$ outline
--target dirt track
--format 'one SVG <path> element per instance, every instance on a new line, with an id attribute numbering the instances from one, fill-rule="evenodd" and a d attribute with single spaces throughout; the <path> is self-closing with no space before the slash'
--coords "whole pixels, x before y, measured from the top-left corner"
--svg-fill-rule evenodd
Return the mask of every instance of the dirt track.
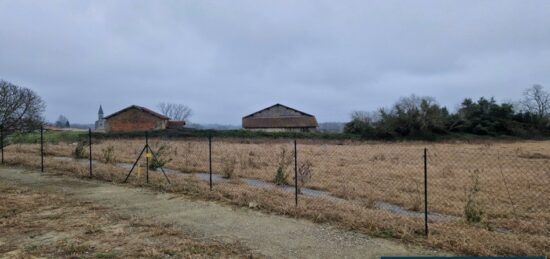
<path id="1" fill-rule="evenodd" d="M 164 223 L 172 223 L 199 238 L 203 237 L 226 242 L 240 242 L 245 246 L 263 255 L 275 257 L 320 258 L 375 258 L 381 255 L 432 255 L 437 253 L 424 248 L 407 246 L 394 241 L 374 238 L 353 232 L 340 230 L 330 226 L 317 224 L 308 221 L 267 214 L 245 208 L 237 208 L 213 202 L 191 200 L 181 195 L 159 193 L 144 189 L 123 186 L 90 180 L 83 180 L 50 174 L 42 174 L 22 169 L 0 167 L 0 180 L 13 183 L 42 191 L 63 193 L 72 199 L 95 202 L 101 205 L 110 207 L 118 213 L 131 215 Z"/>

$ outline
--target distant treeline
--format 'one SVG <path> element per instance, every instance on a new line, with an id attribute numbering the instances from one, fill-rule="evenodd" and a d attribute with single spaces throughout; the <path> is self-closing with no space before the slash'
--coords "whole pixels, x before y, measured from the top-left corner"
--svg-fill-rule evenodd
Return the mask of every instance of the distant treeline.
<path id="1" fill-rule="evenodd" d="M 282 139 L 302 139 L 343 141 L 350 140 L 382 140 L 382 138 L 373 134 L 341 133 L 313 132 L 269 132 L 241 130 L 206 130 L 185 128 L 183 129 L 172 129 L 152 131 L 147 133 L 152 140 L 157 138 L 168 139 L 175 139 L 198 138 L 205 140 L 209 137 L 213 137 L 215 141 L 220 138 L 254 139 L 259 138 Z M 532 139 L 541 139 L 549 135 L 536 135 L 520 137 L 519 136 L 503 135 L 496 136 L 471 134 L 467 133 L 450 133 L 445 135 L 441 134 L 428 136 L 425 135 L 397 136 L 391 138 L 385 137 L 386 140 L 453 140 L 457 139 L 466 141 L 491 139 L 496 140 L 515 140 L 527 138 Z M 88 136 L 88 132 L 84 131 L 46 131 L 44 134 L 44 141 L 50 143 L 87 141 Z M 144 140 L 145 132 L 104 133 L 94 132 L 92 134 L 94 141 L 99 141 L 109 139 L 125 139 L 127 138 Z M 39 143 L 40 139 L 40 133 L 35 131 L 28 133 L 16 133 L 9 136 L 5 141 L 6 144 L 25 143 Z"/>
<path id="2" fill-rule="evenodd" d="M 483 97 L 476 101 L 468 98 L 464 99 L 456 112 L 450 113 L 447 108 L 439 105 L 433 97 L 419 97 L 414 95 L 402 98 L 389 109 L 382 108 L 375 112 L 363 112 L 359 111 L 353 112 L 351 121 L 345 125 L 344 133 L 359 135 L 363 138 L 374 139 L 437 139 L 467 135 L 499 137 L 538 138 L 550 136 L 550 94 L 544 91 L 542 86 L 536 85 L 531 88 L 525 90 L 523 98 L 516 103 L 498 103 L 492 98 L 488 99 Z"/>
<path id="3" fill-rule="evenodd" d="M 354 111 L 350 121 L 346 123 L 342 133 L 340 123 L 321 123 L 318 132 L 273 132 L 251 131 L 229 127 L 225 130 L 209 129 L 204 128 L 219 128 L 219 125 L 210 125 L 196 129 L 191 128 L 163 130 L 149 132 L 149 136 L 167 138 L 206 137 L 237 138 L 263 138 L 356 140 L 361 139 L 384 140 L 402 140 L 487 139 L 538 139 L 550 137 L 550 95 L 539 84 L 525 90 L 521 99 L 514 103 L 510 102 L 497 103 L 493 98 L 482 98 L 475 100 L 465 98 L 455 112 L 450 112 L 446 107 L 439 105 L 433 97 L 420 97 L 413 95 L 402 98 L 389 108 L 382 108 L 373 112 Z M 40 97 L 30 90 L 0 80 L 0 88 L 10 96 L 19 96 L 10 102 L 0 103 L 0 121 L 6 137 L 5 143 L 37 143 L 40 138 L 38 127 L 43 123 L 41 115 L 45 106 Z M 44 137 L 47 142 L 87 140 L 87 131 L 71 131 L 63 132 L 47 131 Z M 117 133 L 106 134 L 94 132 L 93 137 L 97 139 L 116 138 L 144 138 L 145 132 Z M 61 125 L 69 126 L 68 120 L 64 116 L 59 119 Z M 71 125 L 86 128 L 94 125 Z M 13 109 L 13 107 L 30 107 Z"/>

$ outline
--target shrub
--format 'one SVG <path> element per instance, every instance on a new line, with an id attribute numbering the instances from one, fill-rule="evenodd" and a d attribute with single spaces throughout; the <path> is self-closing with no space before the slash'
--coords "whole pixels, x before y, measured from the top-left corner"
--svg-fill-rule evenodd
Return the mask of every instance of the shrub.
<path id="1" fill-rule="evenodd" d="M 151 152 L 155 155 L 152 155 L 151 160 L 149 163 L 149 168 L 152 170 L 156 170 L 159 168 L 163 167 L 173 159 L 168 155 L 171 153 L 170 146 L 163 144 L 158 148 L 158 150 L 155 154 L 150 148 L 149 152 Z"/>
<path id="2" fill-rule="evenodd" d="M 256 154 L 252 151 L 250 151 L 248 155 L 249 156 L 248 158 L 248 162 L 249 166 L 255 169 L 257 169 L 261 168 L 255 160 Z"/>
<path id="3" fill-rule="evenodd" d="M 409 209 L 413 211 L 421 211 L 423 198 L 421 189 L 419 184 L 416 180 L 412 180 L 413 183 L 414 181 L 415 186 L 414 191 L 409 193 L 411 202 Z"/>
<path id="4" fill-rule="evenodd" d="M 298 167 L 297 175 L 298 179 L 298 193 L 302 194 L 302 187 L 304 187 L 312 178 L 313 174 L 312 167 L 312 163 L 308 160 L 305 161 L 300 163 Z"/>
<path id="5" fill-rule="evenodd" d="M 275 177 L 274 182 L 277 185 L 286 185 L 288 181 L 288 179 L 287 181 L 288 176 L 283 170 L 283 168 L 279 167 L 278 166 Z"/>
<path id="6" fill-rule="evenodd" d="M 478 223 L 482 221 L 483 216 L 484 212 L 481 205 L 478 200 L 478 194 L 480 190 L 479 183 L 478 170 L 475 170 L 472 176 L 472 185 L 468 191 L 467 197 L 467 201 L 464 209 L 464 213 L 467 221 L 471 223 Z"/>
<path id="7" fill-rule="evenodd" d="M 105 163 L 111 164 L 116 162 L 115 152 L 114 151 L 114 147 L 111 145 L 107 147 L 102 149 L 102 161 Z"/>
<path id="8" fill-rule="evenodd" d="M 284 185 L 288 184 L 288 175 L 286 172 L 286 170 L 292 161 L 292 154 L 287 152 L 286 148 L 283 147 L 280 154 L 279 154 L 277 170 L 275 176 L 274 183 L 277 185 Z"/>
<path id="9" fill-rule="evenodd" d="M 237 162 L 235 157 L 234 156 L 230 156 L 228 157 L 223 159 L 222 162 L 222 172 L 225 178 L 226 178 L 230 179 L 235 177 L 235 173 L 234 173 Z"/>
<path id="10" fill-rule="evenodd" d="M 76 159 L 80 159 L 85 158 L 87 157 L 85 151 L 85 147 L 86 143 L 83 141 L 79 141 L 76 146 L 74 151 L 73 152 L 73 157 Z"/>

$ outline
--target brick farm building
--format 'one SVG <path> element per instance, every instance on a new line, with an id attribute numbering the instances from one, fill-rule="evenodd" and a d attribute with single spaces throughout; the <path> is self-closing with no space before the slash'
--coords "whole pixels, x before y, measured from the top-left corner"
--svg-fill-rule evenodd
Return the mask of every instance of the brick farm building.
<path id="1" fill-rule="evenodd" d="M 107 116 L 104 119 L 104 126 L 103 130 L 106 132 L 127 132 L 138 131 L 161 130 L 171 128 L 183 127 L 186 123 L 183 121 L 170 121 L 170 118 L 147 108 L 135 105 L 133 105 Z"/>

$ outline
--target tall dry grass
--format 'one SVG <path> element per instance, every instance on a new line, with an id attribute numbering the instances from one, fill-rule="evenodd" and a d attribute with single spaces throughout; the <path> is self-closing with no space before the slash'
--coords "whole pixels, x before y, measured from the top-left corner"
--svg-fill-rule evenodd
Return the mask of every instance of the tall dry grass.
<path id="1" fill-rule="evenodd" d="M 256 203 L 259 208 L 284 214 L 303 216 L 321 222 L 331 222 L 376 235 L 394 237 L 415 242 L 420 242 L 462 253 L 480 255 L 502 254 L 507 255 L 550 254 L 550 195 L 548 186 L 550 179 L 550 142 L 482 143 L 431 143 L 413 142 L 397 143 L 331 142 L 305 141 L 298 144 L 298 161 L 311 161 L 313 176 L 303 187 L 327 191 L 335 196 L 351 201 L 346 203 L 302 197 L 298 209 L 293 208 L 293 195 L 281 191 L 252 188 L 235 179 L 228 184 L 218 184 L 211 193 L 206 183 L 187 176 L 178 177 L 173 185 L 167 186 L 157 173 L 152 176 L 153 185 L 175 192 L 182 192 L 200 197 L 213 198 L 244 206 Z M 278 167 L 281 149 L 293 150 L 292 142 L 286 141 L 213 140 L 213 172 L 222 174 L 226 157 L 236 158 L 235 176 L 273 181 Z M 208 172 L 208 142 L 203 139 L 173 140 L 151 139 L 153 150 L 162 145 L 170 145 L 172 160 L 165 166 L 185 172 Z M 423 228 L 421 219 L 395 215 L 379 209 L 375 206 L 376 202 L 387 202 L 399 205 L 411 210 L 423 210 L 423 149 L 428 147 L 428 173 L 429 211 L 455 216 L 452 220 L 441 222 L 431 222 L 432 236 L 426 241 L 418 241 Z M 93 157 L 101 157 L 100 151 L 110 145 L 114 148 L 118 162 L 132 163 L 143 147 L 143 140 L 107 140 L 100 143 L 95 143 Z M 476 198 L 484 216 L 480 224 L 470 224 L 463 219 L 469 191 L 472 185 L 472 174 L 479 178 L 479 191 Z M 38 145 L 12 145 L 6 149 L 10 163 L 36 165 L 38 153 Z M 96 165 L 97 176 L 110 181 L 122 181 L 126 170 L 107 165 Z M 52 156 L 70 156 L 77 144 L 67 143 L 47 145 L 47 155 Z M 88 168 L 84 165 L 61 164 L 57 161 L 47 160 L 47 167 L 70 171 L 85 176 Z M 141 184 L 143 180 L 132 178 L 134 184 Z"/>

